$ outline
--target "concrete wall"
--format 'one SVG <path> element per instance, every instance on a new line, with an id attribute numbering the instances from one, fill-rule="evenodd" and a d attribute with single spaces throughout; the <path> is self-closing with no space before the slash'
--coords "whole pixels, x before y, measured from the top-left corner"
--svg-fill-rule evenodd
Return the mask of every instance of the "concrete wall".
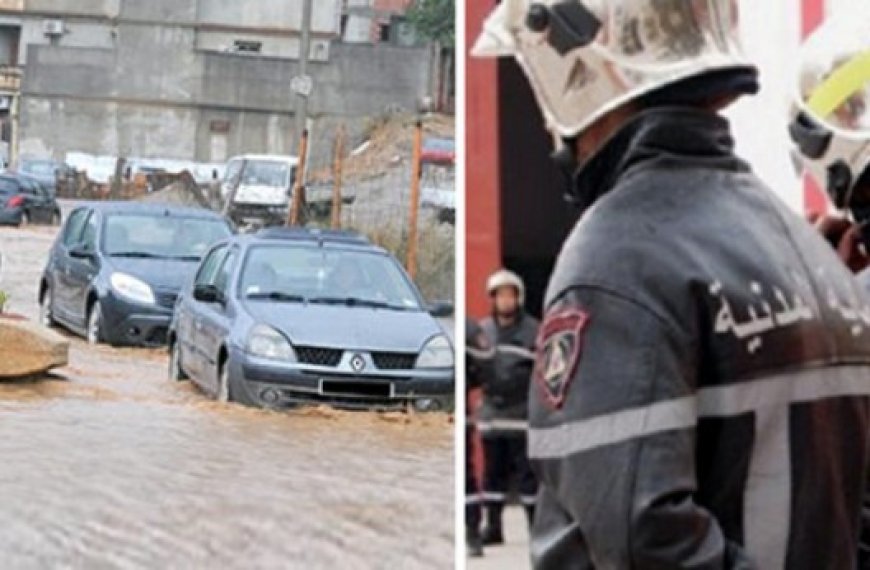
<path id="1" fill-rule="evenodd" d="M 296 61 L 201 52 L 192 49 L 196 32 L 192 29 L 120 25 L 117 49 L 32 46 L 23 88 L 21 153 L 63 158 L 67 152 L 79 152 L 209 161 L 247 152 L 286 153 L 294 152 L 299 135 L 293 131 L 293 96 L 289 86 L 299 67 Z M 365 118 L 399 110 L 413 111 L 429 86 L 429 50 L 384 46 L 353 46 L 334 44 L 330 63 L 313 63 L 309 69 L 317 84 L 309 107 L 313 117 L 324 125 L 315 124 L 313 150 L 316 160 L 331 153 L 332 135 L 337 121 L 347 122 L 351 133 L 360 133 Z"/>
<path id="2" fill-rule="evenodd" d="M 196 49 L 221 53 L 232 52 L 236 41 L 241 40 L 255 41 L 262 45 L 258 56 L 287 59 L 298 59 L 300 53 L 300 40 L 298 36 L 282 36 L 247 33 L 202 30 L 197 32 L 196 39 Z M 330 40 L 312 38 L 309 59 L 313 61 L 328 62 L 330 55 Z"/>
<path id="3" fill-rule="evenodd" d="M 22 65 L 26 65 L 29 47 L 33 46 L 54 44 L 58 46 L 75 48 L 82 47 L 92 47 L 108 49 L 115 47 L 115 27 L 103 22 L 91 21 L 69 20 L 65 22 L 66 33 L 62 36 L 52 40 L 44 34 L 42 18 L 24 19 L 21 23 L 21 39 L 19 47 L 19 60 Z"/>
<path id="4" fill-rule="evenodd" d="M 258 28 L 283 28 L 294 30 L 301 30 L 302 0 L 198 0 L 198 19 L 201 23 Z M 340 23 L 341 5 L 340 0 L 319 0 L 313 2 L 312 21 L 312 32 L 338 35 Z"/>
<path id="5" fill-rule="evenodd" d="M 168 23 L 188 23 L 196 21 L 197 11 L 197 0 L 123 0 L 121 7 L 121 19 L 157 21 L 164 21 Z"/>
<path id="6" fill-rule="evenodd" d="M 120 11 L 121 0 L 25 0 L 24 5 L 24 10 L 28 12 L 77 15 L 85 15 L 109 17 L 117 17 Z"/>

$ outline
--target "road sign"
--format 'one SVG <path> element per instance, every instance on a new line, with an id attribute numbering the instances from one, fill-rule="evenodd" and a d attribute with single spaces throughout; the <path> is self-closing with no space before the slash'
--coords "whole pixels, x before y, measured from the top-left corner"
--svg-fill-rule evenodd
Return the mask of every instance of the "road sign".
<path id="1" fill-rule="evenodd" d="M 313 91 L 313 81 L 312 76 L 304 75 L 294 77 L 291 81 L 291 88 L 293 92 L 304 97 L 309 97 Z"/>

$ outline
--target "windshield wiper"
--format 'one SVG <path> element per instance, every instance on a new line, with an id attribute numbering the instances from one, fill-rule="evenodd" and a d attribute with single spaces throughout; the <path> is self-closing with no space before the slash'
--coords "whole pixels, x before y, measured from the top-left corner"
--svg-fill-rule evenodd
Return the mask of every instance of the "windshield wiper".
<path id="1" fill-rule="evenodd" d="M 310 299 L 309 303 L 321 304 L 344 305 L 351 307 L 359 307 L 385 309 L 398 310 L 407 310 L 403 307 L 396 306 L 388 303 L 374 300 L 369 300 L 352 297 L 320 297 Z"/>
<path id="2" fill-rule="evenodd" d="M 127 252 L 109 253 L 110 257 L 140 258 L 143 259 L 163 259 L 166 257 L 164 256 L 146 252 L 142 252 L 130 251 L 132 252 Z"/>
<path id="3" fill-rule="evenodd" d="M 250 293 L 246 295 L 246 299 L 259 300 L 270 300 L 278 302 L 297 303 L 303 303 L 307 300 L 303 296 L 279 292 L 262 292 L 258 293 Z"/>
<path id="4" fill-rule="evenodd" d="M 181 255 L 177 256 L 166 256 L 167 259 L 175 260 L 180 261 L 186 261 L 197 262 L 202 260 L 202 257 L 194 255 Z"/>

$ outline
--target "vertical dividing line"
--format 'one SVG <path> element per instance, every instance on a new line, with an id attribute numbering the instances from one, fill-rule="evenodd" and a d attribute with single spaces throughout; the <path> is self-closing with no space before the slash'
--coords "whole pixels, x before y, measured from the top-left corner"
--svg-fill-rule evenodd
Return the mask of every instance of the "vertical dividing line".
<path id="1" fill-rule="evenodd" d="M 418 223 L 422 161 L 422 140 L 423 128 L 422 121 L 418 120 L 415 127 L 413 153 L 409 224 L 408 241 L 407 270 L 412 279 L 416 279 L 417 269 L 418 235 Z"/>
<path id="2" fill-rule="evenodd" d="M 335 230 L 341 229 L 342 223 L 342 196 L 343 174 L 343 164 L 345 148 L 345 129 L 343 125 L 338 129 L 336 138 L 334 168 L 334 181 L 331 217 L 331 228 Z"/>
<path id="3" fill-rule="evenodd" d="M 295 181 L 292 194 L 292 205 L 289 211 L 289 215 L 287 223 L 288 226 L 299 226 L 302 218 L 302 210 L 305 204 L 305 192 L 304 179 L 306 171 L 309 140 L 309 134 L 307 129 L 303 129 L 300 144 L 299 162 L 296 169 Z"/>

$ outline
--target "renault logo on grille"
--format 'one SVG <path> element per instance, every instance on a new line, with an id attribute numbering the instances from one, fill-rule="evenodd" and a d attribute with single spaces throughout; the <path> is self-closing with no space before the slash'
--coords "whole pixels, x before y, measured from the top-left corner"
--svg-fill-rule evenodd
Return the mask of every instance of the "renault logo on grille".
<path id="1" fill-rule="evenodd" d="M 350 364 L 352 368 L 355 372 L 360 372 L 365 369 L 366 365 L 365 360 L 361 354 L 356 354 L 350 359 Z"/>

